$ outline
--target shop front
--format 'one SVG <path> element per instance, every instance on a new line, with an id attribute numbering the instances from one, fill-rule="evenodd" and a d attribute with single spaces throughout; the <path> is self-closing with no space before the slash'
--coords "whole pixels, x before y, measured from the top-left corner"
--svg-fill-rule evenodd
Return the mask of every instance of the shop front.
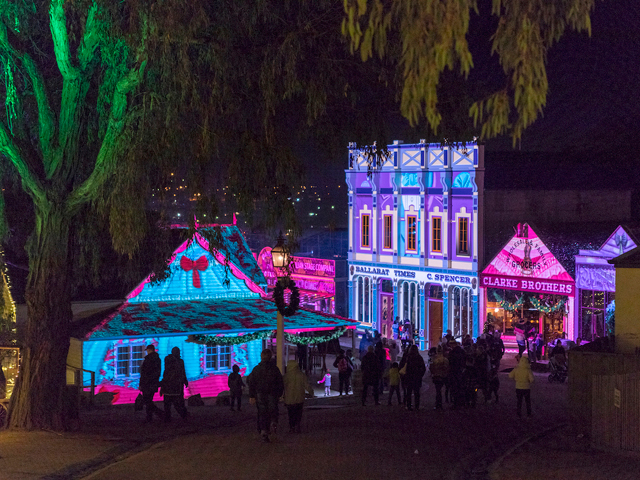
<path id="1" fill-rule="evenodd" d="M 324 313 L 335 314 L 336 310 L 336 265 L 335 260 L 292 256 L 290 267 L 290 278 L 294 280 L 300 292 L 300 307 Z M 256 259 L 266 279 L 270 293 L 277 283 L 277 279 L 271 259 L 271 247 L 264 247 Z"/>
<path id="2" fill-rule="evenodd" d="M 587 342 L 591 341 L 598 337 L 603 337 L 613 333 L 611 319 L 615 310 L 615 267 L 607 261 L 631 250 L 637 246 L 631 235 L 620 225 L 598 250 L 580 250 L 575 259 L 575 264 L 578 305 L 575 310 L 576 336 Z"/>
<path id="3" fill-rule="evenodd" d="M 532 333 L 542 333 L 545 345 L 558 338 L 575 339 L 574 310 L 575 282 L 529 225 L 519 224 L 515 235 L 501 250 L 480 275 L 482 305 L 485 325 L 491 325 L 503 335 L 503 339 L 507 345 L 515 345 L 515 326 L 519 321 L 530 322 Z"/>
<path id="4" fill-rule="evenodd" d="M 451 329 L 454 335 L 460 338 L 468 334 L 474 336 L 478 336 L 478 322 L 473 320 L 478 318 L 478 284 L 477 277 L 468 273 L 431 271 L 409 269 L 391 268 L 383 266 L 350 265 L 350 280 L 355 301 L 352 307 L 354 318 L 361 322 L 363 327 L 378 330 L 385 338 L 398 338 L 398 324 L 402 330 L 407 331 L 422 350 L 438 344 L 447 329 Z"/>
<path id="5" fill-rule="evenodd" d="M 457 336 L 470 335 L 477 336 L 479 332 L 478 287 L 478 266 L 483 264 L 482 253 L 483 226 L 482 222 L 484 169 L 483 146 L 471 142 L 447 145 L 427 143 L 423 140 L 414 144 L 405 144 L 399 140 L 387 146 L 388 153 L 372 166 L 368 152 L 373 147 L 361 148 L 352 142 L 349 146 L 349 167 L 344 173 L 349 192 L 349 243 L 348 248 L 349 276 L 349 317 L 359 321 L 361 329 L 376 330 L 386 338 L 395 338 L 401 330 L 408 333 L 422 350 L 437 344 L 448 328 Z"/>

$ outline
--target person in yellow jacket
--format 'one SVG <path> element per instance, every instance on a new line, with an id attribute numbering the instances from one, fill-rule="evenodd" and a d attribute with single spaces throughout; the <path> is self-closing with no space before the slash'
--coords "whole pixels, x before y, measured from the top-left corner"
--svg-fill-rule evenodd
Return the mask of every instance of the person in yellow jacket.
<path id="1" fill-rule="evenodd" d="M 517 414 L 520 418 L 521 414 L 522 401 L 524 397 L 526 404 L 528 418 L 532 416 L 531 409 L 530 386 L 534 381 L 534 378 L 528 357 L 518 355 L 520 358 L 517 367 L 512 370 L 509 374 L 509 378 L 514 379 L 516 384 L 517 406 Z"/>
<path id="2" fill-rule="evenodd" d="M 289 360 L 287 364 L 286 372 L 283 378 L 284 386 L 284 403 L 287 408 L 290 428 L 290 433 L 294 432 L 299 433 L 306 391 L 313 395 L 313 390 L 310 386 L 306 375 L 300 369 L 297 361 L 293 360 Z"/>
<path id="3" fill-rule="evenodd" d="M 399 367 L 398 362 L 393 362 L 389 370 L 384 375 L 389 381 L 389 392 L 388 405 L 391 406 L 392 404 L 392 399 L 394 392 L 397 394 L 398 405 L 402 405 L 402 401 L 400 391 L 400 378 Z"/>

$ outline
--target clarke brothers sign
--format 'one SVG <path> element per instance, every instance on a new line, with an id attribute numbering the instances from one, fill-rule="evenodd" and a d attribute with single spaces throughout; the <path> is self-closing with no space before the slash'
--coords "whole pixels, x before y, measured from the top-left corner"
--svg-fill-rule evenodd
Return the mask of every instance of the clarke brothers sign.
<path id="1" fill-rule="evenodd" d="M 449 274 L 390 268 L 352 265 L 350 269 L 350 276 L 358 274 L 382 277 L 399 280 L 407 280 L 425 283 L 454 284 L 456 285 L 467 286 L 473 289 L 477 288 L 477 277 L 468 275 Z"/>

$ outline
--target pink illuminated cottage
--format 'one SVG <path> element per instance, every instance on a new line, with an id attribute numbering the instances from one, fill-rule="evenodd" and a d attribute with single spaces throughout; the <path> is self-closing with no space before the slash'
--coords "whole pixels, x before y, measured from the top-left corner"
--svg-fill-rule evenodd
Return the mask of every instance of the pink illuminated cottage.
<path id="1" fill-rule="evenodd" d="M 162 360 L 176 346 L 180 348 L 189 381 L 185 396 L 200 394 L 204 397 L 215 396 L 227 388 L 227 376 L 233 365 L 239 365 L 243 375 L 248 375 L 260 359 L 260 352 L 276 329 L 276 308 L 274 303 L 264 299 L 267 283 L 237 225 L 216 225 L 205 228 L 218 230 L 221 244 L 213 250 L 203 234 L 197 233 L 175 251 L 170 261 L 171 274 L 161 283 L 152 283 L 148 277 L 134 289 L 114 312 L 78 332 L 72 340 L 69 356 L 71 366 L 85 370 L 84 385 L 89 382 L 90 372 L 95 372 L 97 391 L 116 391 L 116 403 L 133 402 L 138 393 L 139 373 L 146 345 L 154 344 Z M 285 318 L 285 332 L 291 335 L 321 330 L 325 333 L 355 327 L 355 322 L 344 318 L 301 309 L 293 316 Z M 246 343 L 238 339 L 247 335 Z"/>
<path id="2" fill-rule="evenodd" d="M 370 149 L 349 144 L 349 167 L 345 172 L 349 193 L 349 317 L 358 320 L 362 328 L 378 330 L 385 337 L 397 336 L 396 319 L 411 332 L 420 348 L 425 349 L 438 343 L 448 328 L 458 337 L 469 334 L 475 337 L 481 332 L 478 297 L 478 269 L 482 264 L 484 147 L 473 142 L 444 145 L 421 142 L 408 144 L 397 141 L 387 147 L 390 155 L 378 157 L 372 166 L 367 160 Z"/>
<path id="3" fill-rule="evenodd" d="M 517 226 L 515 235 L 508 241 L 482 272 L 480 276 L 481 308 L 484 323 L 490 324 L 503 335 L 506 344 L 515 344 L 514 326 L 520 318 L 531 323 L 536 333 L 541 333 L 546 343 L 562 337 L 573 339 L 575 335 L 574 315 L 576 291 L 575 281 L 550 250 L 545 243 L 528 224 L 524 223 Z"/>

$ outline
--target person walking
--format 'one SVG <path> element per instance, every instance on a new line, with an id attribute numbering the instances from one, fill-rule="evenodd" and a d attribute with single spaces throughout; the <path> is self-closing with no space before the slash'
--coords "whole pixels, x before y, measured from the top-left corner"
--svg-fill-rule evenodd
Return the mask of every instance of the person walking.
<path id="1" fill-rule="evenodd" d="M 464 398 L 463 373 L 466 363 L 466 355 L 460 345 L 455 340 L 449 343 L 452 347 L 448 357 L 450 369 L 449 372 L 449 382 L 450 392 L 449 399 L 453 404 L 454 410 L 464 406 Z"/>
<path id="2" fill-rule="evenodd" d="M 171 406 L 173 405 L 178 413 L 183 419 L 187 419 L 188 413 L 184 403 L 184 388 L 188 386 L 184 362 L 180 357 L 180 349 L 174 346 L 171 354 L 165 357 L 165 368 L 161 385 L 161 393 L 164 397 L 164 421 L 168 423 L 171 419 Z"/>
<path id="3" fill-rule="evenodd" d="M 518 347 L 518 354 L 522 356 L 526 348 L 525 325 L 524 321 L 518 317 L 518 320 L 513 322 L 514 324 L 514 331 L 516 340 Z"/>
<path id="4" fill-rule="evenodd" d="M 306 391 L 313 395 L 313 391 L 309 386 L 307 377 L 300 369 L 298 363 L 294 360 L 289 360 L 287 364 L 286 372 L 283 377 L 284 391 L 284 402 L 288 412 L 289 428 L 289 433 L 300 433 L 300 428 Z"/>
<path id="5" fill-rule="evenodd" d="M 398 402 L 398 406 L 402 404 L 402 400 L 400 392 L 400 380 L 399 367 L 398 362 L 393 362 L 393 363 L 386 374 L 388 378 L 389 384 L 389 392 L 388 405 L 391 406 L 394 392 L 396 393 Z"/>
<path id="6" fill-rule="evenodd" d="M 334 367 L 337 368 L 339 377 L 339 395 L 342 396 L 344 389 L 344 394 L 347 395 L 349 390 L 350 377 L 353 370 L 353 366 L 349 358 L 345 355 L 345 351 L 342 349 L 340 349 L 339 354 L 336 358 L 333 364 Z"/>
<path id="7" fill-rule="evenodd" d="M 534 381 L 534 377 L 531 368 L 529 360 L 526 356 L 522 356 L 519 360 L 518 365 L 509 374 L 509 378 L 514 379 L 515 381 L 517 401 L 517 414 L 519 418 L 521 414 L 522 401 L 525 400 L 528 418 L 532 415 L 531 409 L 530 386 Z"/>
<path id="8" fill-rule="evenodd" d="M 331 373 L 327 370 L 320 381 L 316 382 L 319 384 L 323 383 L 324 385 L 325 392 L 325 396 L 330 396 L 331 394 L 331 382 L 332 378 Z"/>
<path id="9" fill-rule="evenodd" d="M 379 385 L 382 373 L 382 367 L 377 356 L 374 352 L 374 347 L 369 344 L 367 353 L 364 356 L 361 361 L 362 379 L 363 383 L 362 398 L 362 406 L 366 406 L 366 400 L 369 386 L 373 386 L 373 396 L 376 405 L 379 405 Z"/>
<path id="10" fill-rule="evenodd" d="M 270 443 L 270 435 L 276 435 L 279 415 L 278 402 L 284 391 L 284 387 L 283 378 L 280 371 L 272 360 L 272 352 L 268 349 L 264 349 L 261 354 L 261 361 L 253 370 L 248 380 L 249 387 L 250 403 L 257 406 L 258 420 L 262 441 L 266 443 Z"/>
<path id="11" fill-rule="evenodd" d="M 443 408 L 442 395 L 442 390 L 446 383 L 449 373 L 449 363 L 448 359 L 444 357 L 441 346 L 438 346 L 434 357 L 430 366 L 430 370 L 436 391 L 436 404 L 434 409 L 438 410 Z"/>
<path id="12" fill-rule="evenodd" d="M 153 397 L 160 387 L 160 378 L 162 366 L 160 357 L 156 351 L 154 345 L 148 345 L 146 348 L 146 355 L 140 368 L 140 375 L 139 388 L 142 394 L 142 400 L 143 404 L 146 408 L 146 422 L 151 422 L 154 414 L 160 417 L 164 417 L 164 413 L 161 409 L 157 407 L 153 401 Z"/>
<path id="13" fill-rule="evenodd" d="M 352 379 L 353 371 L 356 370 L 355 363 L 355 358 L 353 357 L 352 350 L 348 349 L 345 354 L 346 359 L 348 364 L 347 377 L 347 381 L 346 390 L 345 394 L 352 393 L 352 388 L 351 383 Z"/>
<path id="14" fill-rule="evenodd" d="M 374 351 L 380 365 L 381 370 L 380 371 L 381 373 L 378 387 L 379 391 L 379 394 L 383 394 L 384 390 L 383 374 L 386 370 L 387 365 L 386 353 L 384 349 L 381 341 L 379 341 L 375 344 Z"/>
<path id="15" fill-rule="evenodd" d="M 412 410 L 412 393 L 415 401 L 415 409 L 419 411 L 420 403 L 420 391 L 422 384 L 422 379 L 426 371 L 426 366 L 424 360 L 420 354 L 417 345 L 412 345 L 409 349 L 407 357 L 403 357 L 402 363 L 406 363 L 406 370 L 405 379 L 407 387 L 407 394 L 405 399 L 405 403 L 407 410 Z M 401 369 L 405 366 L 401 363 L 400 368 Z"/>
<path id="16" fill-rule="evenodd" d="M 231 411 L 234 411 L 234 404 L 237 403 L 237 410 L 241 412 L 241 405 L 242 389 L 245 385 L 239 372 L 240 370 L 239 365 L 233 365 L 232 369 L 232 373 L 229 374 L 228 381 L 228 386 L 230 390 L 231 398 Z"/>

